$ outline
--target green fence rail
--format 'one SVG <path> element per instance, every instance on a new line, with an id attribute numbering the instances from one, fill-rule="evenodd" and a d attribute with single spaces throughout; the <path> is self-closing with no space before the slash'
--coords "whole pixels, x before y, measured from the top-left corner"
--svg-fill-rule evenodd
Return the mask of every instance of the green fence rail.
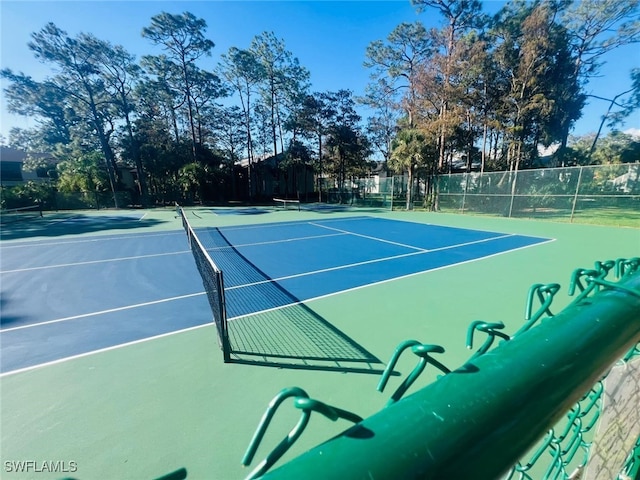
<path id="1" fill-rule="evenodd" d="M 427 479 L 471 478 L 492 480 L 497 478 L 550 479 L 604 478 L 640 480 L 639 438 L 640 418 L 634 419 L 640 394 L 640 258 L 595 263 L 592 269 L 577 269 L 571 276 L 569 294 L 576 297 L 561 313 L 552 314 L 553 301 L 560 288 L 558 284 L 535 284 L 528 293 L 525 322 L 511 337 L 503 332 L 504 324 L 474 320 L 467 333 L 467 346 L 473 349 L 474 339 L 483 338 L 483 343 L 465 364 L 452 371 L 435 358 L 445 350 L 440 346 L 425 344 L 412 340 L 403 343 L 396 350 L 378 386 L 382 392 L 399 356 L 409 351 L 419 358 L 416 367 L 404 380 L 381 411 L 363 420 L 357 415 L 310 398 L 307 393 L 296 387 L 283 390 L 270 404 L 243 459 L 245 466 L 251 463 L 269 423 L 284 400 L 293 398 L 294 407 L 302 411 L 298 424 L 252 472 L 248 478 L 291 479 L 361 478 L 392 479 L 406 478 Z M 269 470 L 304 431 L 314 413 L 331 420 L 346 419 L 356 424 L 335 437 L 275 469 Z M 633 393 L 630 410 L 616 413 L 623 443 L 632 440 L 618 461 L 608 457 L 606 448 L 620 450 L 620 444 L 606 435 L 601 443 L 596 430 L 609 414 L 608 405 L 618 405 L 607 398 L 631 383 Z M 441 375 L 436 381 L 408 396 L 403 395 L 427 366 L 438 369 Z M 605 459 L 606 469 L 599 463 L 599 456 Z"/>
<path id="2" fill-rule="evenodd" d="M 435 203 L 434 197 L 427 194 L 431 191 L 437 193 L 437 207 L 438 211 L 523 218 L 555 219 L 570 222 L 587 220 L 592 217 L 610 217 L 615 224 L 617 216 L 631 217 L 636 222 L 640 222 L 640 163 L 625 164 L 555 168 L 500 172 L 439 174 L 436 185 L 430 188 L 428 176 L 418 174 L 413 177 L 410 206 L 417 208 L 431 208 Z M 380 177 L 376 176 L 350 181 L 340 191 L 327 179 L 323 185 L 327 202 L 388 209 L 405 209 L 407 204 L 408 176 Z"/>
<path id="3" fill-rule="evenodd" d="M 466 213 L 479 213 L 521 218 L 540 218 L 563 217 L 572 221 L 578 216 L 601 211 L 619 210 L 624 211 L 636 211 L 640 206 L 640 164 L 619 164 L 614 165 L 527 170 L 515 172 L 496 172 L 484 173 L 474 172 L 461 174 L 441 175 L 438 184 L 439 209 Z"/>

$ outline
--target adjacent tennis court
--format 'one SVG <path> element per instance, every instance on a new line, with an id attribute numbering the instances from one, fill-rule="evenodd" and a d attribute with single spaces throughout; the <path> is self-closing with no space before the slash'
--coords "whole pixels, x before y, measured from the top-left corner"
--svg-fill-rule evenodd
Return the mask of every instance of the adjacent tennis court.
<path id="1" fill-rule="evenodd" d="M 64 460 L 78 462 L 74 478 L 155 478 L 184 466 L 192 478 L 242 478 L 240 458 L 267 403 L 281 388 L 297 385 L 311 392 L 315 398 L 368 415 L 385 403 L 375 391 L 378 375 L 398 342 L 411 338 L 446 346 L 448 363 L 459 364 L 469 355 L 463 345 L 467 324 L 476 319 L 503 321 L 514 331 L 519 326 L 526 289 L 535 282 L 562 281 L 572 270 L 605 258 L 638 255 L 639 230 L 417 213 L 306 211 L 262 208 L 230 209 L 187 209 L 187 216 L 207 252 L 224 273 L 227 318 L 232 362 L 224 365 L 205 292 L 185 234 L 174 211 L 88 214 L 41 220 L 4 232 L 0 246 L 1 304 L 2 460 Z M 320 422 L 288 455 L 294 455 L 339 432 L 344 426 Z M 16 474 L 10 478 L 33 478 L 34 471 Z M 286 432 L 295 417 L 282 420 Z M 403 375 L 413 365 L 398 365 Z"/>

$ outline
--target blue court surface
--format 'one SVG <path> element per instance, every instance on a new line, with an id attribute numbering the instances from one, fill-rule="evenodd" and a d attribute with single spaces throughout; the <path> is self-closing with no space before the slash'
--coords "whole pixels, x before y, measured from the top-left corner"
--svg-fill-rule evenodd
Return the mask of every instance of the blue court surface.
<path id="1" fill-rule="evenodd" d="M 1 370 L 4 374 L 207 325 L 211 323 L 211 312 L 184 231 L 138 234 L 65 237 L 34 241 L 4 242 L 1 248 Z M 350 290 L 480 259 L 551 241 L 544 238 L 447 227 L 360 216 L 219 228 L 211 227 L 197 228 L 196 233 L 224 274 L 228 318 L 231 323 L 254 313 L 279 309 Z"/>

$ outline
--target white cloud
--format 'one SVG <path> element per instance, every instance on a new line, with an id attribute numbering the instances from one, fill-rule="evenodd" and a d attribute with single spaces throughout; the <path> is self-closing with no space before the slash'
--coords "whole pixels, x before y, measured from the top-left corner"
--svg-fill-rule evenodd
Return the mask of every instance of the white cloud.
<path id="1" fill-rule="evenodd" d="M 640 129 L 638 128 L 632 128 L 625 130 L 623 133 L 630 135 L 635 138 L 638 139 L 640 139 Z"/>

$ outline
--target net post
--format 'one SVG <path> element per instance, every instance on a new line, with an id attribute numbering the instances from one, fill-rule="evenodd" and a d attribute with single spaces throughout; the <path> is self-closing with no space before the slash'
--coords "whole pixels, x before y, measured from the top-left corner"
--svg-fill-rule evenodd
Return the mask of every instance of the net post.
<path id="1" fill-rule="evenodd" d="M 221 305 L 220 324 L 220 339 L 223 355 L 223 359 L 224 363 L 230 363 L 231 359 L 230 357 L 231 349 L 228 330 L 228 323 L 226 313 L 226 297 L 225 297 L 223 273 L 222 271 L 218 271 L 217 276 L 217 285 L 219 304 Z"/>

